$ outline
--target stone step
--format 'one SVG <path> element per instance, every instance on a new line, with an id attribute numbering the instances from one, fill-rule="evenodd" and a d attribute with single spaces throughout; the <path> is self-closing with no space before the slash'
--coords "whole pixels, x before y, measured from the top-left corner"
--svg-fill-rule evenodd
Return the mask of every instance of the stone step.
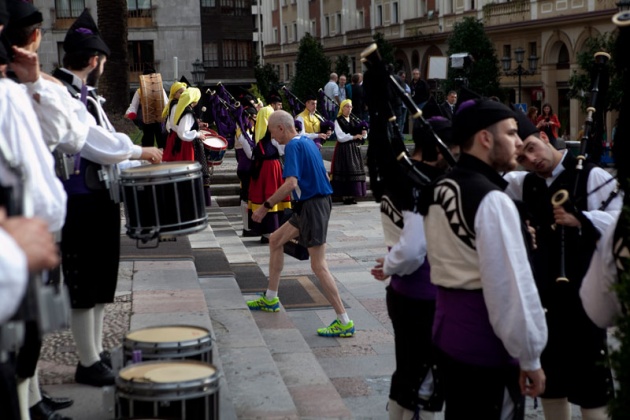
<path id="1" fill-rule="evenodd" d="M 222 364 L 230 400 L 234 408 L 235 418 L 284 418 L 289 419 L 310 418 L 351 418 L 351 413 L 298 328 L 293 323 L 283 308 L 279 313 L 272 314 L 248 310 L 245 301 L 256 295 L 243 295 L 234 279 L 199 278 L 204 290 L 217 345 L 217 352 Z M 241 230 L 241 225 L 231 223 L 228 214 L 233 215 L 238 209 L 214 206 L 215 200 L 213 196 L 213 206 L 208 212 L 214 238 L 211 242 L 204 238 L 199 238 L 223 250 L 230 265 L 255 263 L 248 247 L 236 232 Z M 313 404 L 313 394 L 326 395 L 326 404 Z M 190 242 L 195 247 L 195 240 Z"/>

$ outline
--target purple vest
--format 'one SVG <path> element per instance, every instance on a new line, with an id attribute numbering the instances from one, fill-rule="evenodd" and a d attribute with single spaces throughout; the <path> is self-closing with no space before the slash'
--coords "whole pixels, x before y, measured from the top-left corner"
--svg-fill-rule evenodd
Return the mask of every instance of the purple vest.
<path id="1" fill-rule="evenodd" d="M 248 158 L 244 151 L 241 149 L 236 149 L 237 169 L 237 171 L 245 171 L 245 172 L 250 170 L 252 165 L 252 160 Z"/>
<path id="2" fill-rule="evenodd" d="M 426 258 L 424 262 L 416 271 L 407 275 L 401 276 L 394 274 L 391 277 L 390 285 L 395 292 L 413 299 L 428 300 L 436 300 L 437 287 L 430 282 L 430 266 L 428 261 Z"/>
<path id="3" fill-rule="evenodd" d="M 517 361 L 509 355 L 503 344 L 493 331 L 489 318 L 482 291 L 478 290 L 448 289 L 440 286 L 437 291 L 436 310 L 433 327 L 433 340 L 436 346 L 453 358 L 461 362 L 473 365 L 491 367 L 499 367 L 509 365 L 517 365 Z"/>

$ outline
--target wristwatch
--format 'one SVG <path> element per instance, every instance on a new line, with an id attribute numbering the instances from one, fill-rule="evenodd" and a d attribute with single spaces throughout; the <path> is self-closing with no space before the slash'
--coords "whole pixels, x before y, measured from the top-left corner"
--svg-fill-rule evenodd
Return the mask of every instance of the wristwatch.
<path id="1" fill-rule="evenodd" d="M 263 208 L 264 207 L 267 209 L 272 209 L 273 207 L 269 201 L 265 201 L 263 204 Z"/>

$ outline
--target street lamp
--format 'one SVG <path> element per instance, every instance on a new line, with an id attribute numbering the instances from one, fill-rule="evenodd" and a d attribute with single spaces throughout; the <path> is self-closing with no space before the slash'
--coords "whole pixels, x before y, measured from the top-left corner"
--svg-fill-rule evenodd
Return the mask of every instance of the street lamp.
<path id="1" fill-rule="evenodd" d="M 538 58 L 537 56 L 532 54 L 528 59 L 528 69 L 523 68 L 522 65 L 524 61 L 525 50 L 521 47 L 519 47 L 514 50 L 515 60 L 517 64 L 517 68 L 511 71 L 511 57 L 505 56 L 501 59 L 505 76 L 518 76 L 518 103 L 521 104 L 521 77 L 524 75 L 532 75 L 536 73 Z"/>
<path id="2" fill-rule="evenodd" d="M 193 80 L 193 82 L 196 86 L 200 86 L 204 81 L 205 77 L 205 69 L 203 63 L 197 58 L 192 64 L 193 70 L 191 71 Z"/>

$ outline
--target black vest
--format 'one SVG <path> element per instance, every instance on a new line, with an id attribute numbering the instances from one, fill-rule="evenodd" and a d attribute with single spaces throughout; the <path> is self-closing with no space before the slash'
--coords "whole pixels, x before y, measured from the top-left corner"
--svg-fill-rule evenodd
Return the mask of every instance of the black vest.
<path id="1" fill-rule="evenodd" d="M 595 241 L 591 235 L 586 235 L 579 228 L 572 227 L 554 228 L 553 207 L 551 203 L 551 198 L 555 192 L 565 188 L 569 193 L 569 199 L 578 210 L 587 212 L 587 184 L 589 173 L 595 166 L 586 162 L 580 173 L 575 169 L 577 160 L 568 152 L 562 163 L 565 169 L 548 188 L 545 180 L 533 173 L 528 174 L 525 178 L 523 186 L 523 200 L 532 219 L 531 224 L 536 230 L 537 249 L 533 255 L 534 272 L 538 289 L 544 306 L 548 307 L 549 303 L 561 301 L 570 295 L 574 299 L 579 299 L 579 288 L 590 263 L 591 257 L 595 247 Z M 564 251 L 565 261 L 564 268 L 570 283 L 555 281 L 560 276 L 561 242 L 561 234 L 564 230 Z M 565 293 L 567 288 L 571 289 L 570 293 Z M 564 295 L 559 298 L 558 293 Z M 577 179 L 577 188 L 574 197 Z"/>

